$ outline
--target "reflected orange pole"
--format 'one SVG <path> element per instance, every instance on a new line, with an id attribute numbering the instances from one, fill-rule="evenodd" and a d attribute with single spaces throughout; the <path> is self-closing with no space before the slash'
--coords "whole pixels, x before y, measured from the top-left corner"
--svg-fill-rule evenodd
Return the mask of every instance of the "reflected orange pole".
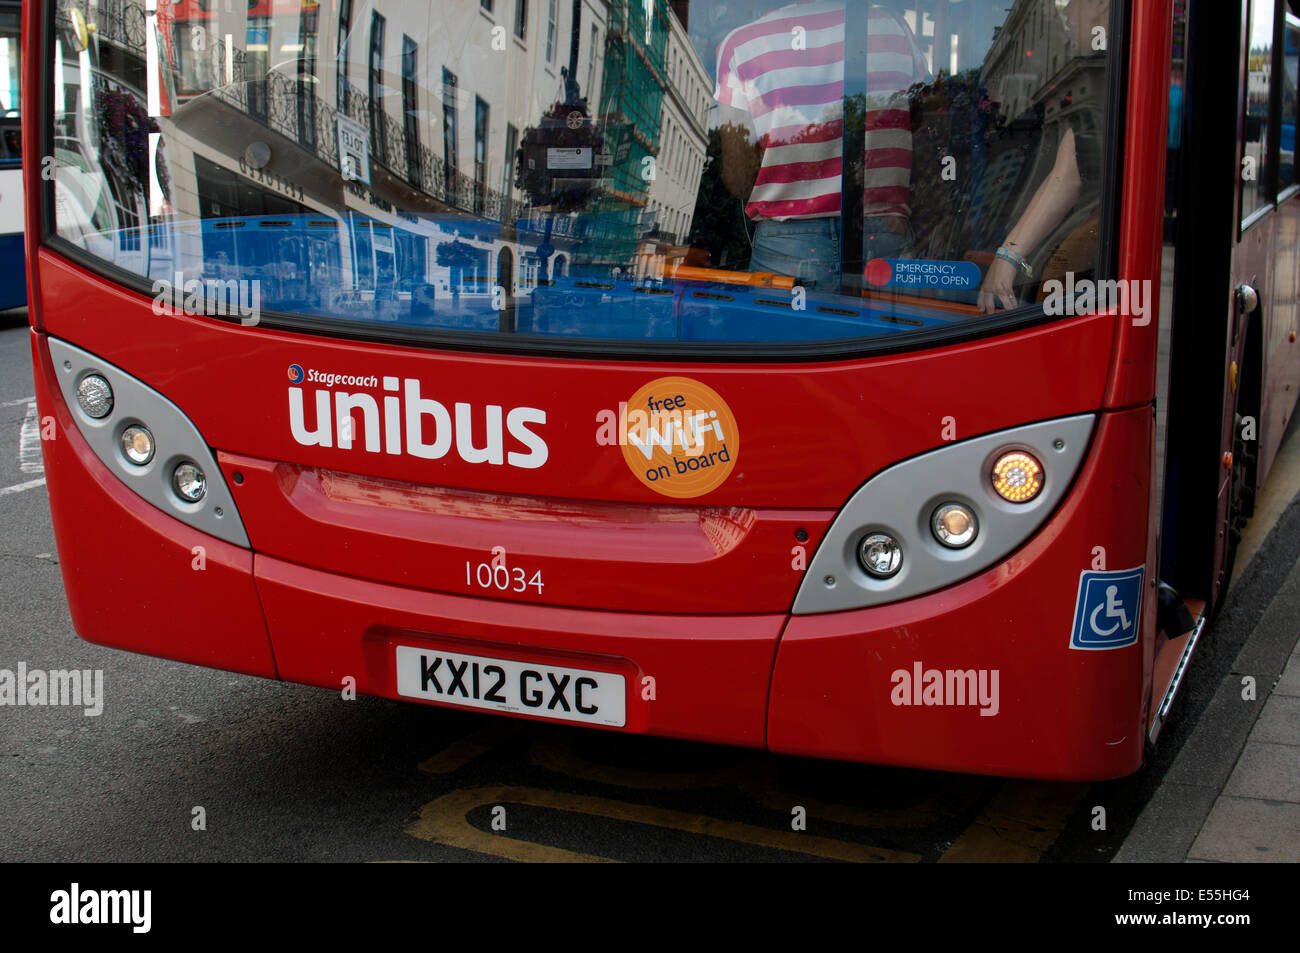
<path id="1" fill-rule="evenodd" d="M 743 272 L 722 270 L 693 266 L 680 265 L 669 269 L 671 278 L 683 280 L 708 281 L 753 286 L 790 289 L 794 287 L 795 279 L 766 272 Z"/>

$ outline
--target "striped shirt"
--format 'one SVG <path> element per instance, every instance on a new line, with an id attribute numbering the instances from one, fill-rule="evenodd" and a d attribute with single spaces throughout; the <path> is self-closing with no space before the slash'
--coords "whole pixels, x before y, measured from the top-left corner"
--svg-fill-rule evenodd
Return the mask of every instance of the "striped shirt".
<path id="1" fill-rule="evenodd" d="M 748 111 L 765 153 L 746 211 L 751 218 L 782 220 L 839 216 L 841 208 L 842 139 L 844 87 L 844 0 L 815 0 L 783 6 L 729 33 L 718 47 L 716 100 L 721 103 Z M 868 11 L 864 163 L 864 215 L 909 217 L 912 140 L 907 90 L 914 83 L 931 81 L 927 63 L 905 21 L 875 5 Z"/>

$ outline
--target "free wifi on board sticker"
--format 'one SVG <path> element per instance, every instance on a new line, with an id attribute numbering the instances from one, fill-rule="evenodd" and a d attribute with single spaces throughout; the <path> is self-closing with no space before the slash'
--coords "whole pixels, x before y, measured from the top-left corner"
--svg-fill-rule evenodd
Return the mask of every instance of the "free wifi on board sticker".
<path id="1" fill-rule="evenodd" d="M 627 401 L 624 419 L 620 420 L 620 444 L 625 460 L 635 476 L 656 492 L 677 499 L 697 497 L 716 489 L 729 477 L 735 466 L 739 451 L 739 434 L 735 419 L 728 405 L 716 391 L 698 381 L 683 377 L 664 377 L 644 385 Z"/>

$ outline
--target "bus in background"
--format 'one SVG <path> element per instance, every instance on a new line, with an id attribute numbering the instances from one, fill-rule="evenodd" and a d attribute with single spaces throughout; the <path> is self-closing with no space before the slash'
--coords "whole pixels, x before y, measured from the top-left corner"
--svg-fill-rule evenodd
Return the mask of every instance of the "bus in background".
<path id="1" fill-rule="evenodd" d="M 26 183 L 32 342 L 39 413 L 58 422 L 58 439 L 43 441 L 51 510 L 74 627 L 89 641 L 187 662 L 395 699 L 829 758 L 1039 778 L 1100 780 L 1136 771 L 1159 734 L 1205 624 L 1226 596 L 1237 540 L 1300 394 L 1300 192 L 1285 142 L 1295 122 L 1295 0 L 804 0 L 619 0 L 481 5 L 462 17 L 447 0 L 237 4 L 47 1 L 26 6 L 25 162 L 53 156 L 54 174 Z"/>
<path id="2" fill-rule="evenodd" d="M 21 23 L 21 2 L 0 2 L 0 311 L 21 307 L 27 303 L 27 294 L 23 229 L 24 204 L 20 116 L 22 71 Z"/>

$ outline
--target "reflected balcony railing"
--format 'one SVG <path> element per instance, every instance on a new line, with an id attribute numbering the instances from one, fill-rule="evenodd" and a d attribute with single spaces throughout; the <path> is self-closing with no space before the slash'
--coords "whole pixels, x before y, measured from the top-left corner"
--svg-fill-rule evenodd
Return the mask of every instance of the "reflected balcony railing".
<path id="1" fill-rule="evenodd" d="M 314 94 L 315 77 L 301 77 L 273 71 L 250 76 L 246 54 L 234 49 L 227 67 L 225 48 L 213 47 L 214 73 L 222 82 L 210 92 L 221 100 L 307 150 L 342 173 L 338 155 L 337 120 L 340 114 L 360 124 L 371 147 L 370 162 L 382 166 L 388 174 L 447 206 L 498 221 L 513 221 L 525 214 L 525 205 L 455 169 L 449 168 L 442 157 L 426 144 L 410 142 L 404 121 L 382 110 L 371 108 L 370 98 L 356 89 L 346 89 L 342 111 Z M 372 130 L 372 119 L 384 122 L 383 135 L 375 136 Z"/>
<path id="2" fill-rule="evenodd" d="M 372 151 L 369 159 L 395 178 L 445 206 L 491 220 L 511 223 L 524 232 L 543 232 L 548 224 L 553 238 L 579 238 L 589 230 L 579 216 L 555 215 L 516 199 L 448 165 L 439 153 L 422 142 L 412 142 L 404 120 L 377 108 L 373 114 L 385 123 L 382 136 L 373 135 L 370 97 L 353 88 L 346 89 L 341 110 L 314 93 L 318 78 L 270 70 L 250 69 L 247 52 L 214 42 L 206 50 L 215 84 L 209 90 L 185 96 L 175 104 L 209 94 L 293 142 L 342 174 L 338 148 L 337 119 L 341 114 L 361 125 Z M 140 0 L 74 0 L 59 7 L 55 22 L 62 31 L 73 28 L 68 11 L 77 8 L 86 23 L 93 23 L 96 41 L 111 44 L 145 64 L 149 23 Z M 131 89 L 124 81 L 97 75 L 97 88 Z M 168 56 L 166 42 L 159 36 L 161 55 Z"/>

